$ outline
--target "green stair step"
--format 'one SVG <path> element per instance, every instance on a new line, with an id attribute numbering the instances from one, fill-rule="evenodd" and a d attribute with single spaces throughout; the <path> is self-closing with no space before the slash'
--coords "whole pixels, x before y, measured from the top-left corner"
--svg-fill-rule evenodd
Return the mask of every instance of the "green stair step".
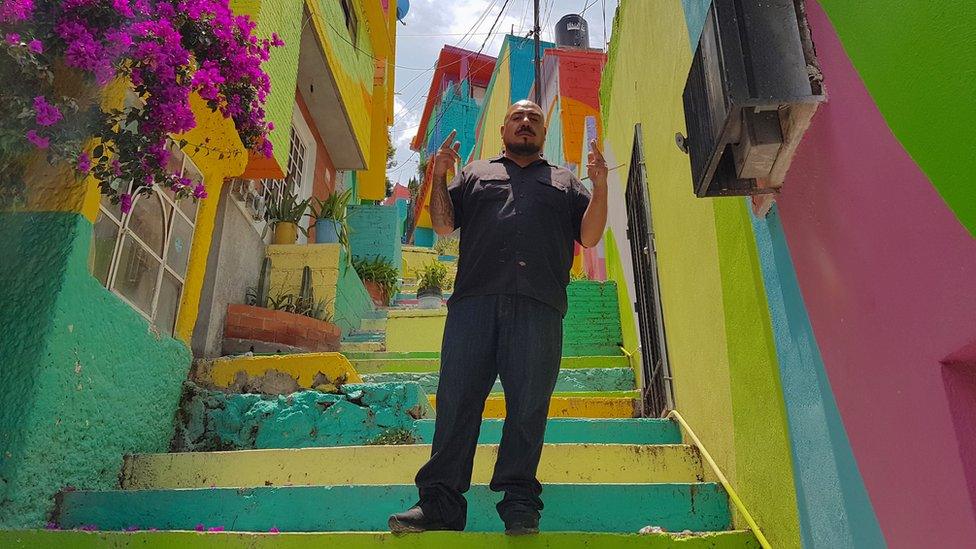
<path id="1" fill-rule="evenodd" d="M 636 382 L 633 370 L 629 368 L 579 368 L 575 369 L 564 369 L 559 372 L 555 392 L 597 392 L 630 391 L 635 389 Z M 436 393 L 439 376 L 436 372 L 383 372 L 374 374 L 362 374 L 363 381 L 368 383 L 379 382 L 400 382 L 407 381 L 419 383 L 423 390 L 429 394 Z M 500 381 L 496 381 L 491 393 L 502 393 L 503 389 Z"/>
<path id="2" fill-rule="evenodd" d="M 441 532 L 407 535 L 394 535 L 387 532 L 341 533 L 269 533 L 172 531 L 100 532 L 34 530 L 0 530 L 0 547 L 15 549 L 55 548 L 96 549 L 130 547 L 150 547 L 156 549 L 210 549 L 217 547 L 224 549 L 319 549 L 327 547 L 336 547 L 344 549 L 371 549 L 377 547 L 397 549 L 427 549 L 432 547 L 459 548 L 506 546 L 515 544 L 526 549 L 661 549 L 678 547 L 682 549 L 759 549 L 760 545 L 749 531 L 708 532 L 691 535 L 661 534 L 636 535 L 632 534 L 560 532 L 521 537 L 516 541 L 499 533 Z"/>
<path id="3" fill-rule="evenodd" d="M 167 530 L 193 530 L 198 524 L 235 531 L 267 532 L 273 527 L 282 531 L 305 532 L 334 531 L 385 531 L 389 514 L 406 509 L 417 501 L 417 491 L 414 485 L 382 485 L 378 486 L 314 486 L 117 491 L 92 492 L 76 491 L 64 493 L 56 520 L 64 529 L 92 525 L 102 530 L 122 530 L 134 526 Z M 544 489 L 545 509 L 540 526 L 543 531 L 569 531 L 633 533 L 648 525 L 658 526 L 670 531 L 717 531 L 730 529 L 731 519 L 727 497 L 721 486 L 713 483 L 663 483 L 659 484 L 548 484 Z M 483 485 L 474 485 L 466 495 L 468 502 L 468 532 L 495 532 L 504 529 L 494 507 L 500 496 Z"/>
<path id="4" fill-rule="evenodd" d="M 546 444 L 566 444 L 581 443 L 604 444 L 680 444 L 682 440 L 679 428 L 675 422 L 666 419 L 648 418 L 602 419 L 570 418 L 550 418 L 547 423 L 545 438 Z M 504 419 L 484 419 L 482 423 L 478 444 L 498 444 L 501 439 Z M 435 419 L 416 421 L 414 430 L 418 437 L 418 443 L 431 443 L 433 438 Z"/>

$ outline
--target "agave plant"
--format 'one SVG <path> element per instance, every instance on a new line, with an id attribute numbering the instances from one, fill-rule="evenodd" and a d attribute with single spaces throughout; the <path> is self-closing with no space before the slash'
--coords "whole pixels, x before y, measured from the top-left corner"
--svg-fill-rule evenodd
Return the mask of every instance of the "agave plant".
<path id="1" fill-rule="evenodd" d="M 299 226 L 299 229 L 302 233 L 307 235 L 307 230 L 300 225 L 301 220 L 307 216 L 311 199 L 305 199 L 300 201 L 297 195 L 290 191 L 286 191 L 281 197 L 281 200 L 277 202 L 273 200 L 268 203 L 266 209 L 265 218 L 271 227 L 279 223 L 293 223 Z"/>

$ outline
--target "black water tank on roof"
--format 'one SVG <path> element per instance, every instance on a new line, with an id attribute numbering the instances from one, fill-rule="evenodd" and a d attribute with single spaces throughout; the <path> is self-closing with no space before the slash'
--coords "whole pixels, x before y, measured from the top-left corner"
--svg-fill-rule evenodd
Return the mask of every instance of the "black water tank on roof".
<path id="1" fill-rule="evenodd" d="M 560 47 L 568 47 L 589 49 L 588 23 L 579 14 L 570 14 L 562 17 L 556 24 L 555 31 L 556 45 Z"/>

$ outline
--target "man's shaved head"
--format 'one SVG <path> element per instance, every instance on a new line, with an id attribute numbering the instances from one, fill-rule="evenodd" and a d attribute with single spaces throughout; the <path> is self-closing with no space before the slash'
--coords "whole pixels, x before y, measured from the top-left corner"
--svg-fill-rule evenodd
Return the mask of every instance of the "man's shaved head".
<path id="1" fill-rule="evenodd" d="M 505 119 L 500 129 L 506 152 L 518 156 L 531 156 L 539 154 L 544 144 L 546 135 L 545 118 L 542 108 L 534 102 L 527 100 L 521 100 L 510 106 L 506 113 Z"/>

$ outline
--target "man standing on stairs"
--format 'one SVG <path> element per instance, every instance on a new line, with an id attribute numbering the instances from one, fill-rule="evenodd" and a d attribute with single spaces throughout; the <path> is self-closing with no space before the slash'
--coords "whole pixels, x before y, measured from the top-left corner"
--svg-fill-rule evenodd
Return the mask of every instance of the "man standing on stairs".
<path id="1" fill-rule="evenodd" d="M 569 170 L 549 164 L 541 155 L 547 131 L 542 109 L 531 101 L 519 101 L 510 107 L 500 130 L 505 148 L 501 156 L 467 164 L 448 186 L 446 176 L 458 164 L 460 146 L 453 131 L 434 156 L 430 212 L 435 233 L 445 236 L 461 228 L 459 265 L 453 294 L 450 299 L 442 347 L 432 455 L 416 476 L 419 504 L 390 518 L 389 525 L 394 533 L 465 529 L 467 506 L 463 495 L 470 487 L 473 463 L 485 403 L 497 376 L 504 388 L 507 413 L 490 489 L 506 493 L 497 508 L 508 535 L 538 533 L 542 487 L 536 477 L 551 399 L 560 366 L 562 341 L 562 321 L 567 309 L 567 290 L 575 240 L 588 247 L 595 246 L 603 235 L 607 214 L 607 166 L 596 142 L 592 142 L 586 171 L 593 184 L 593 196 Z"/>

